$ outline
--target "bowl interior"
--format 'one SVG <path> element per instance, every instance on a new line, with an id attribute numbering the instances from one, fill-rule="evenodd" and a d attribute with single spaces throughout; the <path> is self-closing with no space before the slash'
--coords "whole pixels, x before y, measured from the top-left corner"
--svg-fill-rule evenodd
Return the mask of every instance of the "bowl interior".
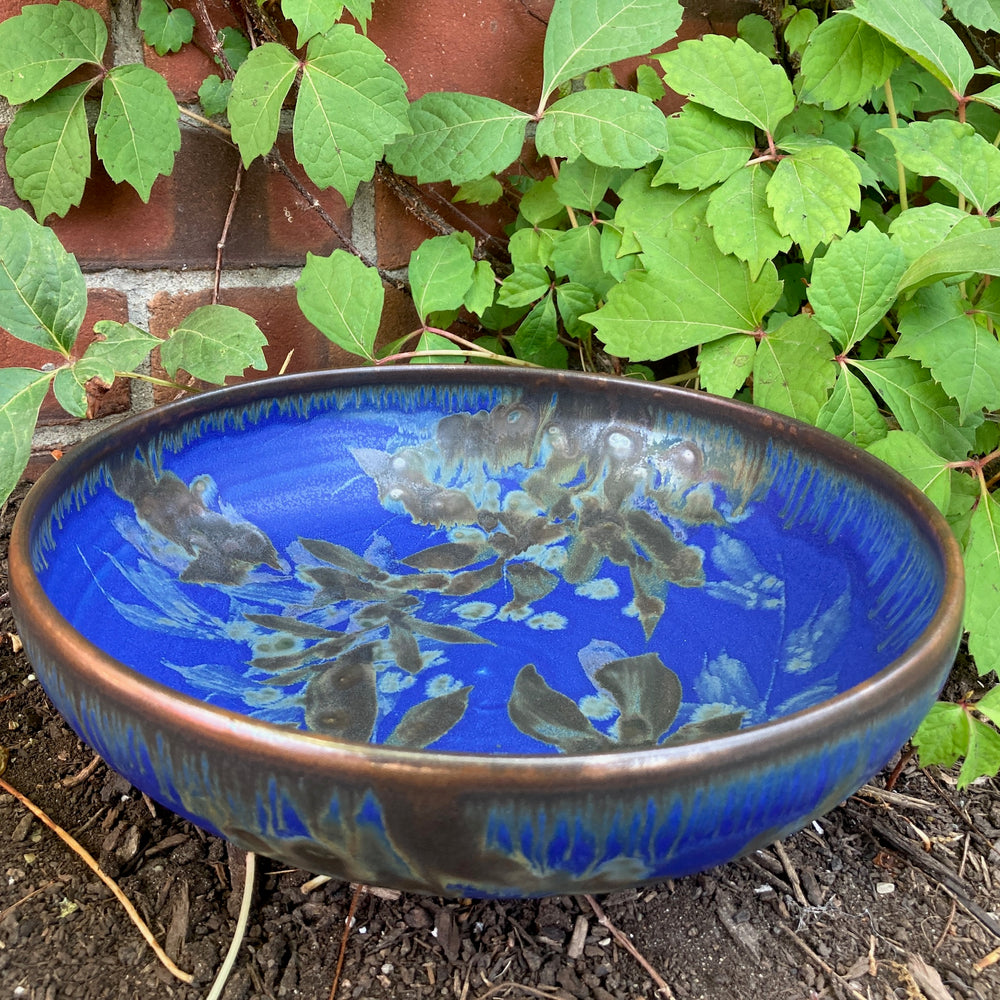
<path id="1" fill-rule="evenodd" d="M 46 594 L 71 625 L 105 653 L 152 680 L 196 699 L 251 718 L 353 741 L 490 754 L 576 753 L 687 742 L 774 720 L 826 701 L 873 677 L 914 643 L 942 601 L 943 571 L 928 532 L 893 489 L 880 490 L 870 472 L 857 474 L 836 448 L 833 459 L 737 423 L 732 408 L 685 407 L 674 394 L 578 389 L 571 380 L 527 386 L 452 381 L 436 385 L 356 386 L 261 399 L 220 395 L 213 410 L 201 402 L 79 470 L 77 480 L 36 523 L 31 559 Z"/>

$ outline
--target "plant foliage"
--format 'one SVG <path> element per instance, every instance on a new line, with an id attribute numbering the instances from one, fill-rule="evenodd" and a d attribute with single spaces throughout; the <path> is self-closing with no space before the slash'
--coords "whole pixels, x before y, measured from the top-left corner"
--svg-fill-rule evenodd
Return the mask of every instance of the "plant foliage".
<path id="1" fill-rule="evenodd" d="M 372 3 L 325 4 L 285 0 L 281 12 L 294 28 L 296 51 L 275 37 L 253 46 L 236 31 L 220 36 L 222 70 L 202 86 L 203 111 L 228 128 L 245 164 L 272 154 L 289 107 L 295 156 L 315 186 L 336 188 L 349 204 L 383 158 L 397 174 L 456 187 L 456 198 L 488 205 L 504 195 L 517 206 L 506 257 L 488 259 L 469 233 L 438 235 L 414 251 L 408 275 L 420 327 L 386 352 L 376 347 L 384 296 L 382 275 L 359 253 L 308 254 L 297 288 L 300 309 L 324 335 L 366 363 L 428 359 L 577 367 L 679 383 L 742 399 L 818 425 L 869 450 L 915 482 L 947 516 L 967 555 L 969 648 L 984 678 L 1000 668 L 1000 473 L 999 233 L 991 215 L 1000 203 L 1000 87 L 983 80 L 965 40 L 972 31 L 1000 31 L 994 4 L 858 0 L 822 17 L 811 4 L 741 21 L 737 38 L 708 35 L 660 52 L 681 24 L 679 0 L 555 0 L 544 43 L 537 105 L 525 109 L 472 93 L 429 93 L 410 103 L 403 79 L 364 33 Z M 109 64 L 105 25 L 96 12 L 65 1 L 31 6 L 0 24 L 0 94 L 18 108 L 6 136 L 7 170 L 41 222 L 78 204 L 92 166 L 87 106 L 96 104 L 95 150 L 109 174 L 146 198 L 179 149 L 178 108 L 160 76 L 143 66 Z M 0 373 L 0 439 L 10 455 L 0 492 L 9 492 L 27 460 L 34 419 L 48 386 L 72 414 L 88 411 L 88 387 L 136 370 L 154 344 L 148 334 L 127 324 L 98 324 L 99 340 L 76 352 L 87 297 L 80 271 L 51 234 L 23 213 L 0 210 L 0 321 L 12 335 L 54 352 L 52 370 L 7 369 Z M 160 348 L 164 365 L 216 382 L 262 362 L 260 330 L 235 310 L 210 306 L 189 316 Z M 996 688 L 979 702 L 937 707 L 915 738 L 924 761 L 951 763 L 964 756 L 961 783 L 1000 768 Z M 190 39 L 191 22 L 159 0 L 143 0 L 141 24 L 156 51 L 173 51 Z M 632 87 L 622 84 L 611 63 L 641 57 Z M 669 116 L 657 102 L 669 91 L 687 103 Z"/>

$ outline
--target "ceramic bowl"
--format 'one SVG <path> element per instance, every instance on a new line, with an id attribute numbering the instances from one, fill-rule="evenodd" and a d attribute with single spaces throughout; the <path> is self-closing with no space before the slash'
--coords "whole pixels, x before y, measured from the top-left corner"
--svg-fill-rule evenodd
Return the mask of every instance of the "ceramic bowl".
<path id="1" fill-rule="evenodd" d="M 864 452 L 811 427 L 733 401 L 614 378 L 553 372 L 413 366 L 296 376 L 241 385 L 149 411 L 77 446 L 39 480 L 21 509 L 11 541 L 10 577 L 17 622 L 40 681 L 70 724 L 109 764 L 161 804 L 243 847 L 315 872 L 371 884 L 452 896 L 518 896 L 603 891 L 703 870 L 782 838 L 837 804 L 883 767 L 920 724 L 947 676 L 960 634 L 963 586 L 960 554 L 944 520 L 913 486 Z"/>

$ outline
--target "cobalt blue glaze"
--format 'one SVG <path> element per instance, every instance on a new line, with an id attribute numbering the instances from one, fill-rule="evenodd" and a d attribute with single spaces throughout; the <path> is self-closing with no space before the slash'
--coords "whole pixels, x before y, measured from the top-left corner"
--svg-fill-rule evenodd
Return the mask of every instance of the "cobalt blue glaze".
<path id="1" fill-rule="evenodd" d="M 245 846 L 310 869 L 370 883 L 466 897 L 594 891 L 684 874 L 722 862 L 785 835 L 830 808 L 878 771 L 911 734 L 943 684 L 960 634 L 962 566 L 947 526 L 918 492 L 874 459 L 813 428 L 711 397 L 593 376 L 424 368 L 329 373 L 246 385 L 154 411 L 73 451 L 36 487 L 21 513 L 11 551 L 12 588 L 23 635 L 43 685 L 83 738 L 139 787 L 172 809 Z"/>

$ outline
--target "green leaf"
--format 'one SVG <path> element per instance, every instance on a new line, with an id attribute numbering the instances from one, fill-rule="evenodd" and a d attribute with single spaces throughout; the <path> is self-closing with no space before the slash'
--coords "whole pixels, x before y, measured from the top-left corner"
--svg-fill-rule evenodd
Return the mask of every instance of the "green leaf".
<path id="1" fill-rule="evenodd" d="M 705 228 L 705 214 L 708 201 L 707 192 L 684 191 L 668 186 L 652 187 L 651 182 L 654 172 L 650 167 L 637 172 L 618 189 L 620 201 L 615 213 L 614 225 L 622 234 L 621 254 L 636 253 L 642 248 L 637 236 L 665 236 L 678 229 L 695 230 Z"/>
<path id="2" fill-rule="evenodd" d="M 556 0 L 549 17 L 544 43 L 543 64 L 542 105 L 559 85 L 594 68 L 632 57 L 644 55 L 673 38 L 680 25 L 683 11 L 678 0 L 591 0 L 585 4 L 572 0 Z"/>
<path id="3" fill-rule="evenodd" d="M 981 675 L 1000 668 L 1000 503 L 995 496 L 984 492 L 973 513 L 969 536 L 965 546 L 966 602 L 964 624 L 969 634 L 969 650 Z"/>
<path id="4" fill-rule="evenodd" d="M 224 80 L 214 75 L 209 75 L 202 83 L 198 91 L 199 102 L 205 115 L 209 117 L 222 114 L 226 111 L 231 93 L 233 81 L 229 80 Z"/>
<path id="5" fill-rule="evenodd" d="M 819 26 L 819 20 L 815 12 L 807 8 L 803 8 L 796 11 L 784 26 L 784 39 L 790 54 L 802 54 L 812 33 Z"/>
<path id="6" fill-rule="evenodd" d="M 672 183 L 683 189 L 704 189 L 724 181 L 742 169 L 753 154 L 755 137 L 752 125 L 725 118 L 698 104 L 688 102 L 679 114 L 666 120 L 667 140 L 660 167 L 653 180 L 653 185 Z"/>
<path id="7" fill-rule="evenodd" d="M 678 229 L 666 237 L 645 239 L 647 270 L 629 272 L 623 281 L 610 290 L 604 308 L 581 318 L 593 324 L 610 354 L 634 360 L 655 360 L 737 332 L 754 332 L 781 294 L 781 284 L 772 265 L 766 264 L 757 282 L 752 281 L 746 264 L 721 253 L 711 239 Z"/>
<path id="8" fill-rule="evenodd" d="M 475 263 L 472 256 L 471 237 L 463 232 L 429 238 L 412 252 L 409 264 L 409 279 L 418 316 L 424 324 L 431 313 L 460 308 L 473 281 Z"/>
<path id="9" fill-rule="evenodd" d="M 925 122 L 911 122 L 905 128 L 881 130 L 894 146 L 897 156 L 906 168 L 924 176 L 937 177 L 949 187 L 963 195 L 983 214 L 1000 200 L 1000 151 L 975 131 L 969 124 L 943 118 Z"/>
<path id="10" fill-rule="evenodd" d="M 983 715 L 996 725 L 1000 725 L 1000 685 L 994 685 L 987 693 L 976 702 L 974 707 L 977 712 Z"/>
<path id="11" fill-rule="evenodd" d="M 535 146 L 540 155 L 572 159 L 581 155 L 597 165 L 611 167 L 638 168 L 653 160 L 666 145 L 666 121 L 662 111 L 647 98 L 632 91 L 622 90 L 592 90 L 572 93 L 550 105 L 538 125 L 535 136 Z"/>
<path id="12" fill-rule="evenodd" d="M 812 146 L 781 160 L 767 186 L 766 199 L 774 213 L 776 229 L 799 244 L 805 257 L 811 258 L 817 246 L 845 234 L 850 224 L 851 213 L 860 207 L 860 174 L 847 152 L 834 145 Z"/>
<path id="13" fill-rule="evenodd" d="M 601 233 L 597 226 L 580 226 L 560 233 L 554 238 L 550 265 L 557 277 L 568 277 L 570 281 L 592 288 L 600 295 L 604 294 L 616 283 L 616 279 L 604 270 L 601 248 Z"/>
<path id="14" fill-rule="evenodd" d="M 345 0 L 344 6 L 361 26 L 363 32 L 367 31 L 367 22 L 371 20 L 373 7 L 373 0 Z"/>
<path id="15" fill-rule="evenodd" d="M 0 505 L 4 502 L 17 485 L 30 458 L 32 440 L 39 411 L 54 374 L 25 368 L 0 368 L 0 452 L 5 458 L 0 464 Z"/>
<path id="16" fill-rule="evenodd" d="M 770 59 L 777 59 L 778 55 L 777 51 L 774 27 L 767 18 L 759 14 L 750 14 L 743 17 L 737 22 L 737 35 L 757 51 L 761 52 Z"/>
<path id="17" fill-rule="evenodd" d="M 97 154 L 112 180 L 129 183 L 144 201 L 148 202 L 151 188 L 157 177 L 172 172 L 175 154 L 181 147 L 178 106 L 163 77 L 147 67 L 139 65 L 124 65 L 113 68 L 105 77 L 101 108 L 95 130 Z"/>
<path id="18" fill-rule="evenodd" d="M 861 380 L 852 374 L 844 365 L 840 371 L 830 396 L 821 408 L 815 420 L 817 426 L 847 440 L 860 447 L 868 447 L 886 436 L 887 424 L 870 392 Z"/>
<path id="19" fill-rule="evenodd" d="M 325 0 L 281 0 L 281 7 L 283 15 L 295 24 L 297 31 L 296 47 L 300 48 L 315 35 L 324 33 L 331 29 L 340 17 L 343 8 L 342 4 L 325 2 Z"/>
<path id="20" fill-rule="evenodd" d="M 514 308 L 531 304 L 537 301 L 547 293 L 551 285 L 551 277 L 547 269 L 542 264 L 526 264 L 518 267 L 503 280 L 499 290 L 498 301 L 501 305 Z"/>
<path id="21" fill-rule="evenodd" d="M 547 229 L 523 228 L 514 232 L 509 241 L 508 246 L 511 263 L 515 270 L 525 266 L 540 264 L 547 267 L 551 260 L 553 241 L 561 230 Z"/>
<path id="22" fill-rule="evenodd" d="M 720 35 L 707 35 L 702 38 L 684 41 L 673 51 L 656 56 L 663 66 L 667 85 L 674 91 L 710 108 L 722 116 L 750 123 L 765 132 L 773 133 L 780 121 L 793 110 L 795 102 L 792 86 L 782 69 L 740 39 L 730 39 Z"/>
<path id="23" fill-rule="evenodd" d="M 0 21 L 0 95 L 15 105 L 40 98 L 72 71 L 84 64 L 100 65 L 108 41 L 107 28 L 97 11 L 64 1 L 58 4 L 31 4 L 23 6 L 19 15 Z"/>
<path id="24" fill-rule="evenodd" d="M 84 317 L 87 301 L 86 284 L 75 257 L 65 251 L 53 231 L 41 226 L 23 211 L 0 207 L 0 324 L 14 337 L 69 357 Z"/>
<path id="25" fill-rule="evenodd" d="M 517 358 L 547 367 L 563 369 L 567 366 L 568 354 L 566 347 L 558 341 L 558 324 L 555 306 L 552 295 L 546 295 L 522 321 L 510 344 Z"/>
<path id="26" fill-rule="evenodd" d="M 937 702 L 920 725 L 912 740 L 920 755 L 920 761 L 923 766 L 939 766 L 950 767 L 968 751 L 971 719 L 962 705 L 945 702 Z"/>
<path id="27" fill-rule="evenodd" d="M 995 776 L 1000 770 L 1000 734 L 994 728 L 973 717 L 970 721 L 970 738 L 964 761 L 959 773 L 956 788 L 963 789 L 982 776 Z"/>
<path id="28" fill-rule="evenodd" d="M 94 324 L 95 333 L 102 339 L 95 339 L 86 349 L 82 359 L 102 362 L 118 372 L 132 372 L 144 362 L 153 348 L 161 344 L 160 340 L 130 323 L 124 324 L 108 320 L 102 320 Z"/>
<path id="29" fill-rule="evenodd" d="M 970 422 L 985 410 L 997 409 L 1000 398 L 1000 345 L 995 336 L 968 312 L 968 301 L 961 296 L 960 290 L 937 284 L 921 290 L 900 308 L 898 331 L 899 337 L 889 356 L 908 356 L 929 370 L 948 395 L 957 401 L 962 421 Z"/>
<path id="30" fill-rule="evenodd" d="M 757 346 L 755 337 L 739 332 L 702 345 L 698 355 L 698 372 L 702 387 L 710 393 L 732 399 L 744 384 L 752 372 Z"/>
<path id="31" fill-rule="evenodd" d="M 973 232 L 980 232 L 990 229 L 990 222 L 986 217 L 971 215 L 955 207 L 938 203 L 933 203 L 907 209 L 898 215 L 889 225 L 889 234 L 903 252 L 908 264 L 912 264 L 917 258 L 934 249 L 951 237 Z"/>
<path id="32" fill-rule="evenodd" d="M 523 147 L 530 116 L 499 101 L 462 93 L 427 93 L 409 106 L 409 133 L 398 139 L 386 152 L 386 159 L 398 173 L 416 177 L 420 183 L 450 182 L 460 184 L 501 172 L 517 159 Z"/>
<path id="33" fill-rule="evenodd" d="M 170 376 L 174 377 L 178 368 L 182 368 L 196 378 L 215 384 L 222 384 L 227 377 L 242 375 L 247 368 L 266 370 L 266 363 L 261 349 L 267 340 L 251 317 L 232 307 L 221 305 L 207 305 L 194 310 L 169 335 L 160 348 L 161 362 Z"/>
<path id="34" fill-rule="evenodd" d="M 455 351 L 455 344 L 439 334 L 425 330 L 420 336 L 412 349 L 416 352 L 423 352 L 437 350 L 444 350 L 450 352 Z M 442 355 L 431 355 L 412 357 L 409 363 L 414 364 L 431 364 L 454 363 L 455 357 L 451 353 Z"/>
<path id="35" fill-rule="evenodd" d="M 359 184 L 372 179 L 377 162 L 396 137 L 410 131 L 405 82 L 398 72 L 386 62 L 385 52 L 347 24 L 338 24 L 326 35 L 314 37 L 309 43 L 293 119 L 293 135 L 295 154 L 311 180 L 321 188 L 332 186 L 351 204 Z M 493 171 L 489 169 L 476 171 L 476 178 Z"/>
<path id="36" fill-rule="evenodd" d="M 835 339 L 844 353 L 860 340 L 883 318 L 895 299 L 897 284 L 906 267 L 902 250 L 869 222 L 860 230 L 854 230 L 832 244 L 825 255 L 814 263 L 808 294 L 816 319 Z"/>
<path id="37" fill-rule="evenodd" d="M 910 291 L 946 278 L 971 272 L 1000 277 L 1000 227 L 953 236 L 922 255 L 912 263 L 900 279 L 898 292 Z"/>
<path id="38" fill-rule="evenodd" d="M 194 15 L 182 7 L 169 8 L 165 0 L 141 0 L 140 11 L 137 22 L 139 28 L 143 33 L 146 44 L 153 47 L 159 57 L 179 50 L 184 45 L 192 40 L 195 23 Z"/>
<path id="39" fill-rule="evenodd" d="M 941 12 L 933 13 L 927 5 L 909 0 L 856 0 L 854 7 L 835 16 L 850 16 L 860 19 L 890 40 L 949 89 L 962 96 L 974 72 L 973 62 L 965 45 L 954 31 L 940 20 Z"/>
<path id="40" fill-rule="evenodd" d="M 579 338 L 587 338 L 592 332 L 591 324 L 579 318 L 597 308 L 598 296 L 594 289 L 589 286 L 570 281 L 555 286 L 557 310 L 568 335 Z"/>
<path id="41" fill-rule="evenodd" d="M 281 44 L 267 42 L 254 49 L 237 71 L 233 84 L 228 110 L 233 140 L 238 146 L 244 167 L 248 167 L 256 157 L 267 155 L 276 143 L 283 103 L 297 75 L 299 64 L 294 55 Z"/>
<path id="42" fill-rule="evenodd" d="M 654 68 L 646 63 L 640 63 L 636 68 L 636 91 L 654 101 L 660 101 L 665 95 L 666 89 L 660 76 Z"/>
<path id="43" fill-rule="evenodd" d="M 885 401 L 901 428 L 921 437 L 929 447 L 952 460 L 964 459 L 972 448 L 975 438 L 975 429 L 961 424 L 957 405 L 936 382 L 930 372 L 916 362 L 906 358 L 888 358 L 869 361 L 850 361 L 851 366 L 865 376 L 870 385 Z"/>
<path id="44" fill-rule="evenodd" d="M 519 207 L 519 215 L 533 226 L 538 227 L 551 220 L 565 218 L 564 204 L 559 197 L 555 189 L 556 178 L 550 176 L 539 181 L 531 182 L 527 190 L 523 193 Z"/>
<path id="45" fill-rule="evenodd" d="M 464 298 L 463 303 L 466 309 L 473 314 L 480 316 L 496 301 L 497 284 L 492 265 L 486 260 L 476 260 L 472 282 Z"/>
<path id="46" fill-rule="evenodd" d="M 948 6 L 956 18 L 964 24 L 986 31 L 1000 32 L 1000 0 L 949 0 Z"/>
<path id="47" fill-rule="evenodd" d="M 894 468 L 918 487 L 946 515 L 952 500 L 951 478 L 952 470 L 947 462 L 927 445 L 920 437 L 906 431 L 892 430 L 881 439 L 866 445 L 868 451 Z"/>
<path id="48" fill-rule="evenodd" d="M 453 197 L 454 202 L 465 202 L 487 206 L 495 203 L 503 196 L 503 186 L 496 177 L 490 176 L 478 180 L 465 182 L 459 185 L 456 193 Z"/>
<path id="49" fill-rule="evenodd" d="M 622 167 L 600 166 L 583 157 L 561 164 L 558 177 L 551 188 L 561 204 L 588 211 L 595 211 L 604 199 L 609 189 L 617 188 L 629 175 L 629 171 Z"/>
<path id="50" fill-rule="evenodd" d="M 762 164 L 754 164 L 735 173 L 710 194 L 705 218 L 712 229 L 717 246 L 724 253 L 730 253 L 749 264 L 751 277 L 756 277 L 765 263 L 789 249 L 792 242 L 791 237 L 779 233 L 774 223 L 774 217 L 766 199 L 766 190 L 772 175 L 771 169 Z"/>
<path id="51" fill-rule="evenodd" d="M 109 387 L 114 379 L 114 370 L 99 360 L 84 358 L 58 369 L 53 380 L 53 391 L 59 405 L 72 416 L 79 418 L 88 417 L 88 402 L 86 388 L 87 382 L 93 378 L 97 378 Z"/>
<path id="52" fill-rule="evenodd" d="M 384 300 L 384 287 L 376 270 L 368 267 L 358 258 L 344 250 L 335 250 L 330 257 L 319 257 L 307 252 L 305 266 L 296 285 L 298 304 L 305 317 L 329 339 L 346 350 L 374 362 L 374 346 L 379 327 Z"/>
<path id="53" fill-rule="evenodd" d="M 31 204 L 37 218 L 42 221 L 51 214 L 65 216 L 69 208 L 80 203 L 87 179 L 90 175 L 91 153 L 84 101 L 91 84 L 84 83 L 62 88 L 19 108 L 4 137 L 7 150 L 6 165 L 17 195 Z"/>
<path id="54" fill-rule="evenodd" d="M 753 404 L 808 422 L 814 422 L 829 395 L 837 374 L 828 333 L 812 318 L 806 315 L 799 315 L 787 321 L 776 330 L 761 338 L 755 357 L 753 369 Z"/>
<path id="55" fill-rule="evenodd" d="M 249 56 L 252 50 L 249 39 L 237 28 L 227 26 L 218 31 L 218 40 L 222 43 L 223 54 L 234 72 L 238 72 L 239 69 Z M 221 64 L 221 60 L 216 56 L 216 62 Z"/>
<path id="56" fill-rule="evenodd" d="M 803 54 L 800 75 L 802 100 L 833 109 L 863 102 L 875 87 L 883 85 L 902 60 L 902 52 L 876 30 L 857 18 L 834 16 L 827 19 L 812 32 Z"/>

